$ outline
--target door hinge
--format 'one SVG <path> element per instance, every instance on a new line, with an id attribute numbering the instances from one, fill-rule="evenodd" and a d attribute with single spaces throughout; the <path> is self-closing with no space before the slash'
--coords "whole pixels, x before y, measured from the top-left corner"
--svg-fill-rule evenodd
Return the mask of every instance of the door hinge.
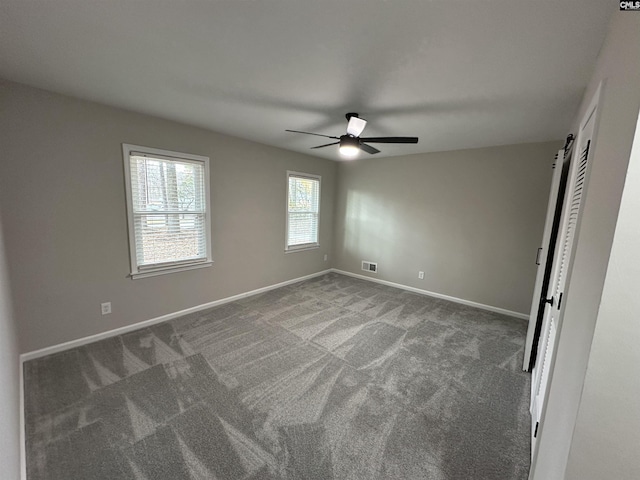
<path id="1" fill-rule="evenodd" d="M 543 249 L 543 247 L 539 247 L 537 251 L 536 259 L 535 264 L 539 266 L 540 264 L 540 255 Z"/>
<path id="2" fill-rule="evenodd" d="M 539 425 L 539 422 L 536 422 L 534 434 L 534 438 L 537 438 L 538 429 Z"/>

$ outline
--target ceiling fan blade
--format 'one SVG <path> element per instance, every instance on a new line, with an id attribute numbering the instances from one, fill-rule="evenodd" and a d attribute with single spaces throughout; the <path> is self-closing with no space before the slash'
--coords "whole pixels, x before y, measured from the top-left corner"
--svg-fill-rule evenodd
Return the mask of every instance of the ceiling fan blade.
<path id="1" fill-rule="evenodd" d="M 292 130 L 284 130 L 288 132 L 307 134 L 324 137 L 334 139 L 338 139 L 339 141 L 339 137 L 320 134 L 308 132 Z"/>
<path id="2" fill-rule="evenodd" d="M 359 139 L 363 142 L 374 143 L 409 143 L 413 144 L 418 143 L 418 137 L 369 137 L 367 138 L 363 138 Z"/>
<path id="3" fill-rule="evenodd" d="M 338 144 L 341 142 L 332 142 L 334 143 L 330 143 L 313 147 L 310 148 L 312 149 L 316 149 Z"/>
<path id="4" fill-rule="evenodd" d="M 360 149 L 370 154 L 375 154 L 380 152 L 380 150 L 376 149 L 376 148 L 366 144 L 362 143 L 360 143 Z"/>
<path id="5" fill-rule="evenodd" d="M 363 119 L 356 116 L 350 116 L 347 127 L 347 134 L 357 137 L 361 134 L 365 127 L 367 123 L 367 121 Z"/>

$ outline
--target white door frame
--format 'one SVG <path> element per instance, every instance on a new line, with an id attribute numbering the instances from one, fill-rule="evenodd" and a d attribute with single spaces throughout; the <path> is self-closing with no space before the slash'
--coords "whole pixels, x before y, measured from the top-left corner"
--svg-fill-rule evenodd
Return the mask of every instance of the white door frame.
<path id="1" fill-rule="evenodd" d="M 545 305 L 542 339 L 538 347 L 538 361 L 532 373 L 532 397 L 531 402 L 532 424 L 532 467 L 535 463 L 538 447 L 537 441 L 544 426 L 544 418 L 549 390 L 548 386 L 552 381 L 555 364 L 556 340 L 562 331 L 562 319 L 566 302 L 564 296 L 569 287 L 575 251 L 574 247 L 580 231 L 582 205 L 584 204 L 591 167 L 591 159 L 593 154 L 598 125 L 599 105 L 603 88 L 601 84 L 596 91 L 581 121 L 576 141 L 567 184 L 566 201 L 563 206 L 563 211 L 554 255 L 550 288 L 549 292 L 552 302 Z M 578 187 L 582 189 L 581 197 L 577 212 L 574 199 L 577 192 L 575 179 L 584 174 L 582 185 Z M 585 147 L 590 142 L 586 165 L 581 161 Z M 530 476 L 534 474 L 533 467 Z"/>

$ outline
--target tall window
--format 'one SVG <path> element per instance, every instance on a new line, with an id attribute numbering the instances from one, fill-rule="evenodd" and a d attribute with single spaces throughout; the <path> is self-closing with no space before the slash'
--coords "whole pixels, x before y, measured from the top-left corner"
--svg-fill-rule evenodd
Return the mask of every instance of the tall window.
<path id="1" fill-rule="evenodd" d="M 287 236 L 286 251 L 292 251 L 318 247 L 319 214 L 320 196 L 320 183 L 321 177 L 314 175 L 292 172 L 287 172 L 288 182 L 287 205 Z"/>
<path id="2" fill-rule="evenodd" d="M 209 198 L 209 159 L 205 157 L 123 144 L 127 197 L 131 267 L 132 278 L 155 275 L 211 265 Z"/>

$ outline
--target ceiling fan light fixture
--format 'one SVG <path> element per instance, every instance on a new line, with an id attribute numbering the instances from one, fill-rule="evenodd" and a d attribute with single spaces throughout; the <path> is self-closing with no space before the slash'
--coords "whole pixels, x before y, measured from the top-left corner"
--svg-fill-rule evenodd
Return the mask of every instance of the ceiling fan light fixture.
<path id="1" fill-rule="evenodd" d="M 350 158 L 357 156 L 360 150 L 359 143 L 358 139 L 354 137 L 344 136 L 340 138 L 339 153 L 344 156 Z"/>
<path id="2" fill-rule="evenodd" d="M 346 116 L 348 121 L 347 130 L 347 134 L 356 137 L 360 136 L 367 124 L 367 121 L 358 117 L 358 114 L 354 113 L 348 113 Z"/>
<path id="3" fill-rule="evenodd" d="M 360 135 L 367 124 L 366 120 L 359 118 L 358 113 L 347 113 L 346 116 L 348 122 L 346 134 L 341 136 L 334 136 L 317 133 L 295 130 L 286 130 L 287 132 L 298 133 L 328 138 L 336 141 L 311 147 L 311 149 L 318 149 L 336 145 L 339 145 L 339 154 L 346 158 L 352 159 L 358 156 L 361 150 L 369 154 L 377 154 L 381 151 L 369 144 L 371 143 L 408 144 L 414 144 L 418 143 L 418 137 L 361 137 Z"/>

